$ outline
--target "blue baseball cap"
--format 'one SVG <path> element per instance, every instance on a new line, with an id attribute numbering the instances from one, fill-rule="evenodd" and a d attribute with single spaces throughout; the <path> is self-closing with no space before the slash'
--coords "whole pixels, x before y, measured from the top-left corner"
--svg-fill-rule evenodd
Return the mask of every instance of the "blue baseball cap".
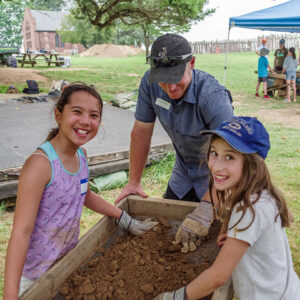
<path id="1" fill-rule="evenodd" d="M 279 43 L 281 44 L 285 44 L 285 39 L 281 38 L 283 39 L 280 39 Z"/>
<path id="2" fill-rule="evenodd" d="M 202 134 L 215 134 L 221 137 L 237 151 L 246 154 L 257 153 L 264 159 L 266 158 L 270 147 L 269 135 L 262 123 L 257 120 L 256 118 L 252 117 L 238 116 L 240 117 L 235 117 L 224 122 L 215 130 L 206 130 L 199 132 Z"/>

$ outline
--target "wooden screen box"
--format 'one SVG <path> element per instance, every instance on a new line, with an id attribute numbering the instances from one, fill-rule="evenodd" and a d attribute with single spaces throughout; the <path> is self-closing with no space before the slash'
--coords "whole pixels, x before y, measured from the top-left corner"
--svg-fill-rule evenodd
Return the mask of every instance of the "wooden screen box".
<path id="1" fill-rule="evenodd" d="M 57 294 L 60 288 L 65 281 L 72 273 L 78 269 L 95 253 L 96 249 L 106 244 L 107 242 L 117 230 L 114 219 L 105 216 L 82 237 L 76 247 L 67 254 L 47 271 L 32 287 L 19 298 L 23 300 L 36 300 L 53 299 Z M 170 200 L 158 198 L 144 198 L 137 196 L 129 196 L 121 201 L 117 206 L 123 209 L 133 217 L 144 216 L 157 218 L 162 217 L 174 220 L 183 220 L 186 215 L 194 210 L 199 203 L 193 202 L 189 202 L 174 200 Z"/>

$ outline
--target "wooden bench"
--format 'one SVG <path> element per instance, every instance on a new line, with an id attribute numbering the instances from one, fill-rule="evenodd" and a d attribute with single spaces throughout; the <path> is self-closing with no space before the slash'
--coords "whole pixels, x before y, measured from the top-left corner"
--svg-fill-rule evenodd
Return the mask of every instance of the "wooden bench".
<path id="1" fill-rule="evenodd" d="M 17 63 L 21 63 L 22 68 L 24 64 L 31 64 L 33 68 L 34 66 L 37 62 L 33 60 L 29 61 L 24 61 L 21 59 L 16 60 L 19 62 Z"/>
<path id="2" fill-rule="evenodd" d="M 52 60 L 48 60 L 47 63 L 49 67 L 51 63 L 52 64 L 55 64 L 56 66 L 60 66 L 64 64 L 64 61 L 58 60 L 54 61 Z"/>

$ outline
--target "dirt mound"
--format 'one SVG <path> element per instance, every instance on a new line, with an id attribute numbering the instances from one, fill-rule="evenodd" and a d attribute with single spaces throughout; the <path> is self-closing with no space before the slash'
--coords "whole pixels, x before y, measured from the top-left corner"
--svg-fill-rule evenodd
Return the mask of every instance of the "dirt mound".
<path id="1" fill-rule="evenodd" d="M 31 69 L 15 68 L 11 68 L 1 67 L 0 70 L 0 83 L 3 84 L 26 84 L 26 80 L 34 80 L 38 82 L 45 82 L 49 79 L 48 78 L 35 72 Z"/>
<path id="2" fill-rule="evenodd" d="M 132 46 L 121 45 L 107 44 L 103 44 L 99 45 L 95 45 L 80 54 L 80 57 L 86 56 L 103 57 L 124 57 L 132 55 L 137 55 L 144 52 L 144 50 L 140 48 L 136 48 Z"/>
<path id="3" fill-rule="evenodd" d="M 97 253 L 86 265 L 79 270 L 73 273 L 61 288 L 60 293 L 65 296 L 65 300 L 77 299 L 104 300 L 110 299 L 119 300 L 150 300 L 157 295 L 162 292 L 175 290 L 187 284 L 212 264 L 219 250 L 216 245 L 216 241 L 220 228 L 220 223 L 215 221 L 212 226 L 208 236 L 203 240 L 197 251 L 186 254 L 181 253 L 179 245 L 173 245 L 172 241 L 177 228 L 180 222 L 171 224 L 171 228 L 161 225 L 154 231 L 147 232 L 141 236 L 133 237 L 129 235 L 124 235 L 116 239 L 111 247 L 105 250 L 100 248 Z M 211 295 L 200 299 L 211 300 Z"/>

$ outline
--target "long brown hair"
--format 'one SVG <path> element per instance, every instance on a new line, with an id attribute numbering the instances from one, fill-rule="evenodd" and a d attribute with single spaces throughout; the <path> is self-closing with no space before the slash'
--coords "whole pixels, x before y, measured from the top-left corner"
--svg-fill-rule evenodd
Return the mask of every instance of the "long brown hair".
<path id="1" fill-rule="evenodd" d="M 293 59 L 297 59 L 296 58 L 295 48 L 293 47 L 289 48 L 288 51 L 290 51 L 292 54 Z"/>
<path id="2" fill-rule="evenodd" d="M 70 84 L 64 88 L 62 93 L 54 107 L 54 109 L 56 109 L 61 113 L 63 112 L 65 105 L 69 103 L 70 97 L 74 92 L 80 91 L 84 91 L 90 94 L 96 98 L 98 99 L 100 108 L 100 121 L 102 117 L 103 105 L 103 103 L 100 94 L 97 92 L 95 88 L 84 83 L 80 82 L 75 82 Z M 51 129 L 46 139 L 46 141 L 50 141 L 51 140 L 57 135 L 59 131 L 59 127 L 57 127 Z"/>
<path id="3" fill-rule="evenodd" d="M 251 222 L 247 227 L 237 230 L 241 231 L 245 230 L 251 226 L 255 218 L 255 211 L 253 206 L 259 199 L 265 189 L 274 200 L 278 209 L 278 213 L 275 217 L 274 221 L 276 221 L 279 216 L 281 220 L 282 227 L 288 227 L 290 223 L 288 215 L 288 209 L 284 198 L 282 194 L 273 184 L 268 170 L 264 160 L 261 156 L 256 153 L 253 154 L 243 154 L 244 157 L 243 172 L 239 183 L 232 192 L 217 191 L 217 194 L 219 202 L 219 210 L 218 214 L 223 223 L 221 233 L 226 233 L 228 229 L 230 229 L 234 227 L 241 221 L 245 214 L 247 209 L 250 209 L 253 217 Z M 230 228 L 228 228 L 230 218 L 234 208 L 237 203 L 240 203 L 238 210 L 242 212 L 241 218 Z M 212 194 L 213 179 L 211 175 L 210 182 L 210 190 Z M 211 140 L 211 143 L 221 137 L 214 135 Z M 255 200 L 253 198 L 255 194 Z M 210 150 L 208 154 L 209 157 Z"/>

